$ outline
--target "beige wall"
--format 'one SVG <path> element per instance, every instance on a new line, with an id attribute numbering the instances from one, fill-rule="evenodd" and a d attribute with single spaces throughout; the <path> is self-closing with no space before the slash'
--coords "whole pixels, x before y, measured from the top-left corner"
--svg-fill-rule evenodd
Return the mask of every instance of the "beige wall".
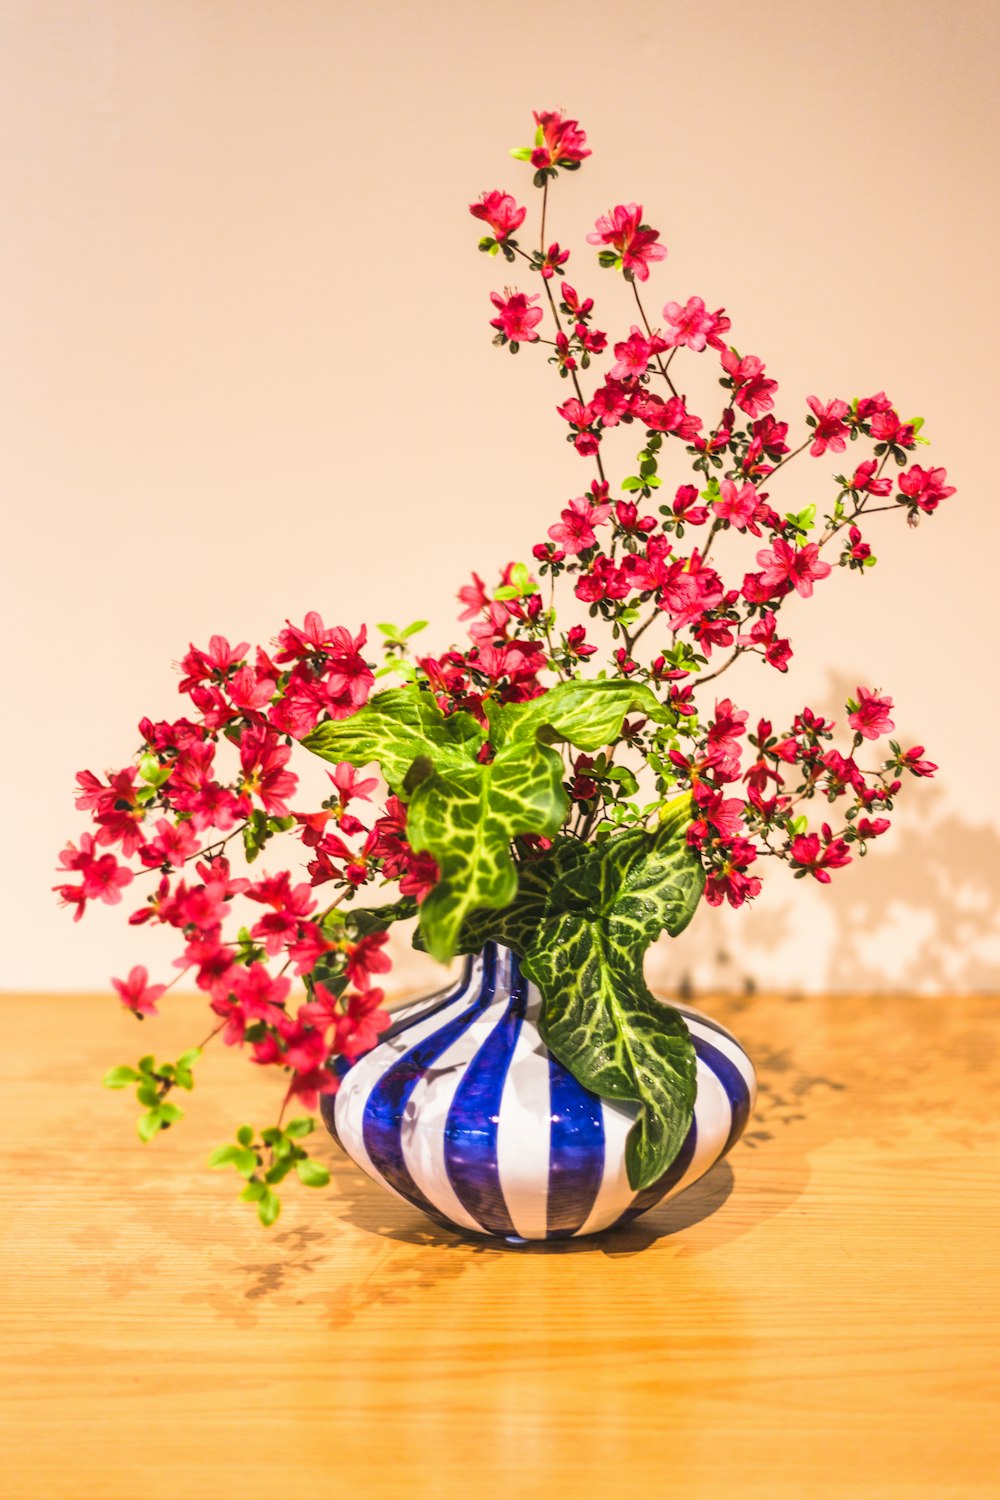
<path id="1" fill-rule="evenodd" d="M 525 172 L 505 152 L 528 139 L 529 109 L 562 103 L 586 125 L 595 156 L 556 193 L 552 233 L 574 243 L 609 204 L 639 197 L 670 248 L 653 300 L 698 293 L 730 310 L 739 347 L 759 353 L 782 383 L 786 415 L 814 391 L 823 397 L 886 388 L 908 415 L 918 411 L 961 494 L 915 536 L 893 526 L 874 577 L 838 576 L 795 616 L 796 666 L 786 682 L 758 672 L 737 684 L 754 713 L 830 706 L 859 680 L 893 692 L 902 736 L 923 741 L 943 769 L 938 783 L 913 785 L 886 846 L 828 890 L 775 876 L 755 912 L 702 916 L 656 963 L 661 978 L 792 986 L 995 986 L 1000 975 L 1000 814 L 995 793 L 998 504 L 986 447 L 997 431 L 997 3 L 876 2 L 662 3 L 347 4 L 337 0 L 5 0 L 0 6 L 3 342 L 2 451 L 7 514 L 5 585 L 5 987 L 86 988 L 166 950 L 103 910 L 76 928 L 48 895 L 57 849 L 83 826 L 71 800 L 74 770 L 122 763 L 141 712 L 170 713 L 178 701 L 171 661 L 213 631 L 258 640 L 310 606 L 340 622 L 430 615 L 446 640 L 464 575 L 527 553 L 584 474 L 548 409 L 558 395 L 545 365 L 489 346 L 487 294 L 503 273 L 478 254 L 466 204 L 488 186 L 527 191 Z M 573 280 L 628 316 L 608 276 L 576 255 Z M 808 502 L 817 468 L 782 475 L 787 504 Z"/>

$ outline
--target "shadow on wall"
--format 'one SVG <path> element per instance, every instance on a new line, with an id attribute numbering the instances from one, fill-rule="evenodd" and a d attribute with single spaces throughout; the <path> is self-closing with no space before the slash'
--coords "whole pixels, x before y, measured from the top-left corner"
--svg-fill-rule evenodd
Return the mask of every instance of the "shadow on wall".
<path id="1" fill-rule="evenodd" d="M 797 883 L 786 870 L 768 870 L 764 891 L 753 911 L 701 910 L 672 956 L 667 943 L 659 946 L 650 966 L 650 980 L 689 997 L 712 991 L 797 990 L 1000 991 L 1000 830 L 990 824 L 975 824 L 945 807 L 946 797 L 932 782 L 909 782 L 893 815 L 893 829 L 824 888 L 809 878 Z M 832 676 L 825 699 L 815 705 L 818 712 L 843 723 L 845 698 L 854 691 L 855 681 Z M 814 802 L 813 822 L 821 821 L 822 805 Z"/>

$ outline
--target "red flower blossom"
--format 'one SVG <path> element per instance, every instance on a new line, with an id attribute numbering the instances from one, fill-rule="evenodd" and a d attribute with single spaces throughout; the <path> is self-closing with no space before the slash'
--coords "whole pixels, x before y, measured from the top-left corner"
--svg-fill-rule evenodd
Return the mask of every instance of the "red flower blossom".
<path id="1" fill-rule="evenodd" d="M 842 839 L 834 839 L 829 824 L 823 823 L 822 828 L 822 842 L 819 834 L 813 833 L 798 835 L 792 839 L 790 847 L 790 860 L 801 872 L 809 872 L 819 883 L 830 884 L 829 869 L 843 867 L 850 863 L 852 858 L 847 845 Z"/>
<path id="2" fill-rule="evenodd" d="M 703 351 L 707 346 L 709 334 L 716 333 L 718 325 L 716 314 L 707 313 L 703 299 L 694 295 L 683 306 L 675 301 L 666 302 L 662 314 L 669 325 L 663 340 L 669 348 L 684 345 L 696 352 Z"/>
<path id="3" fill-rule="evenodd" d="M 634 203 L 618 205 L 596 221 L 594 231 L 586 237 L 589 244 L 611 246 L 615 254 L 613 262 L 628 275 L 644 282 L 649 278 L 649 263 L 661 261 L 667 257 L 667 247 L 658 244 L 659 232 L 642 223 L 642 206 Z"/>
<path id="4" fill-rule="evenodd" d="M 469 211 L 473 216 L 489 225 L 497 242 L 502 243 L 520 227 L 526 216 L 526 208 L 518 206 L 512 195 L 496 190 L 482 194 L 482 201 L 469 205 Z"/>
<path id="5" fill-rule="evenodd" d="M 294 794 L 298 781 L 295 774 L 284 769 L 291 755 L 291 747 L 283 745 L 272 729 L 262 726 L 253 726 L 244 730 L 240 743 L 240 759 L 242 770 L 241 792 L 256 796 L 269 814 L 284 817 L 289 813 L 287 798 Z"/>
<path id="6" fill-rule="evenodd" d="M 850 408 L 846 402 L 838 399 L 831 400 L 824 406 L 816 396 L 809 396 L 806 401 L 815 416 L 814 437 L 809 451 L 812 456 L 820 456 L 829 449 L 832 453 L 839 453 L 845 450 L 847 434 L 849 430 L 843 419 L 849 415 Z"/>
<path id="7" fill-rule="evenodd" d="M 893 705 L 893 701 L 890 697 L 878 695 L 865 688 L 859 686 L 857 690 L 859 703 L 847 705 L 852 709 L 848 717 L 848 722 L 853 729 L 865 738 L 871 740 L 878 739 L 881 735 L 891 732 L 895 726 L 888 714 Z"/>
<path id="8" fill-rule="evenodd" d="M 892 480 L 888 477 L 876 477 L 878 466 L 877 459 L 869 459 L 858 465 L 853 476 L 848 485 L 849 489 L 856 493 L 864 493 L 879 497 L 883 497 L 889 494 L 892 488 Z"/>
<path id="9" fill-rule="evenodd" d="M 899 477 L 899 488 L 912 505 L 926 513 L 932 513 L 941 501 L 956 493 L 955 487 L 946 485 L 947 474 L 943 467 L 933 468 L 926 470 L 919 465 L 914 465 Z"/>
<path id="10" fill-rule="evenodd" d="M 777 388 L 777 382 L 764 375 L 765 364 L 757 356 L 747 355 L 741 359 L 733 349 L 725 349 L 721 355 L 721 362 L 733 383 L 735 404 L 753 418 L 773 408 L 773 393 Z"/>
<path id="11" fill-rule="evenodd" d="M 138 1016 L 142 1017 L 157 1014 L 155 1001 L 166 991 L 166 986 L 161 984 L 149 985 L 147 969 L 142 965 L 131 968 L 127 980 L 113 978 L 112 983 L 125 1006 Z"/>
<path id="12" fill-rule="evenodd" d="M 512 292 L 508 289 L 506 298 L 491 292 L 491 300 L 499 315 L 491 320 L 491 326 L 498 329 L 503 339 L 516 343 L 530 343 L 538 340 L 539 334 L 535 331 L 544 316 L 542 308 L 533 306 L 539 299 L 538 295 L 529 295 L 518 292 Z"/>
<path id="13" fill-rule="evenodd" d="M 738 643 L 762 652 L 767 662 L 781 672 L 786 672 L 793 653 L 788 639 L 777 637 L 777 623 L 775 615 L 771 612 L 765 612 L 752 626 L 749 633 L 738 637 Z"/>
<path id="14" fill-rule="evenodd" d="M 765 549 L 758 552 L 756 560 L 762 569 L 761 580 L 763 587 L 772 591 L 782 589 L 790 583 L 802 597 L 812 597 L 813 583 L 827 577 L 831 571 L 830 565 L 820 559 L 818 544 L 810 543 L 797 550 L 781 538 L 776 537 L 771 550 Z"/>
<path id="15" fill-rule="evenodd" d="M 585 145 L 586 135 L 576 120 L 564 118 L 560 111 L 533 112 L 541 140 L 537 141 L 530 157 L 531 164 L 537 169 L 556 167 L 573 168 L 592 153 Z"/>
<path id="16" fill-rule="evenodd" d="M 594 527 L 605 524 L 612 508 L 611 503 L 593 504 L 587 496 L 582 496 L 570 501 L 569 506 L 561 512 L 561 521 L 549 527 L 548 536 L 558 543 L 566 555 L 575 555 L 596 545 Z"/>
<path id="17" fill-rule="evenodd" d="M 646 373 L 648 366 L 654 355 L 665 350 L 669 345 L 655 333 L 647 338 L 637 326 L 633 325 L 627 340 L 614 345 L 616 360 L 609 373 L 611 379 L 620 381 L 637 379 Z"/>

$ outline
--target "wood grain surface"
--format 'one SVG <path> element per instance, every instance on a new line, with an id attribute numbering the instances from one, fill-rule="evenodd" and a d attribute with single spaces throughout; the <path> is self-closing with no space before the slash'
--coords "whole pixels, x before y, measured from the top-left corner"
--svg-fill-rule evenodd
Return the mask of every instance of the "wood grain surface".
<path id="1" fill-rule="evenodd" d="M 236 1177 L 204 1170 L 205 1155 L 242 1121 L 269 1122 L 275 1083 L 223 1049 L 204 1058 L 184 1123 L 145 1148 L 134 1135 L 135 1100 L 98 1087 L 103 1070 L 149 1049 L 170 1058 L 204 1031 L 201 1005 L 179 998 L 141 1029 L 108 997 L 0 998 L 7 1049 L 2 1218 L 3 1401 L 0 1410 L 0 1494 L 8 1500 L 258 1500 L 287 1495 L 381 1497 L 621 1496 L 897 1499 L 1000 1496 L 998 999 L 752 997 L 701 1003 L 741 1035 L 762 1078 L 759 1109 L 742 1144 L 684 1197 L 622 1230 L 567 1245 L 511 1248 L 452 1237 L 374 1186 L 327 1141 L 319 1148 L 335 1174 L 326 1192 L 289 1188 L 279 1224 L 265 1232 L 235 1198 Z"/>

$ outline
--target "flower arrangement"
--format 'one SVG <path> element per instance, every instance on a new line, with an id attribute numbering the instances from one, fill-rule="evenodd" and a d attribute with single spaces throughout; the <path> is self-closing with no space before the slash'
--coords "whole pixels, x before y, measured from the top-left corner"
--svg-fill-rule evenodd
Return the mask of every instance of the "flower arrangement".
<path id="1" fill-rule="evenodd" d="M 776 384 L 761 359 L 730 342 L 730 317 L 693 295 L 650 312 L 644 288 L 668 251 L 635 202 L 601 213 L 590 236 L 599 267 L 622 276 L 635 300 L 635 322 L 615 335 L 598 328 L 595 302 L 564 279 L 570 253 L 547 235 L 551 185 L 591 155 L 579 123 L 552 111 L 537 114 L 534 145 L 512 153 L 532 170 L 539 224 L 525 248 L 527 209 L 504 190 L 486 192 L 470 211 L 485 228 L 479 250 L 521 270 L 537 291 L 492 291 L 494 342 L 515 355 L 528 345 L 543 349 L 566 393 L 555 409 L 567 439 L 592 471 L 534 548 L 531 560 L 507 563 L 492 586 L 475 573 L 459 594 L 469 639 L 433 656 L 415 645 L 425 625 L 379 625 L 380 648 L 311 612 L 265 647 L 214 637 L 182 658 L 182 717 L 141 721 L 138 755 L 105 778 L 81 771 L 77 803 L 95 826 L 62 853 L 59 894 L 78 920 L 93 900 L 119 904 L 127 887 L 145 880 L 146 895 L 129 922 L 173 928 L 179 949 L 173 981 L 152 983 L 144 966 L 113 982 L 122 1002 L 142 1021 L 181 979 L 205 992 L 212 1019 L 207 1039 L 170 1063 L 146 1056 L 105 1076 L 109 1088 L 136 1088 L 143 1141 L 175 1124 L 205 1043 L 215 1037 L 282 1075 L 280 1114 L 267 1129 L 244 1126 L 209 1161 L 234 1166 L 264 1225 L 279 1216 L 278 1186 L 293 1170 L 306 1186 L 322 1186 L 329 1173 L 306 1149 L 319 1097 L 336 1091 L 344 1068 L 373 1046 L 389 1023 L 382 990 L 390 925 L 416 916 L 416 943 L 444 962 L 494 940 L 514 949 L 541 994 L 544 1042 L 588 1090 L 637 1107 L 627 1151 L 629 1183 L 643 1189 L 669 1167 L 688 1129 L 696 1089 L 692 1043 L 682 1019 L 646 989 L 642 955 L 660 933 L 679 934 L 701 900 L 741 907 L 757 895 L 768 860 L 823 884 L 885 833 L 903 778 L 934 773 L 920 745 L 858 756 L 893 732 L 891 697 L 861 685 L 846 706 L 847 735 L 807 706 L 782 730 L 708 688 L 742 656 L 785 674 L 793 655 L 782 612 L 823 585 L 835 565 L 864 575 L 875 566 L 868 518 L 892 510 L 914 527 L 954 492 L 943 469 L 914 463 L 922 421 L 903 419 L 884 392 L 849 400 L 811 397 L 799 423 L 775 415 Z M 839 463 L 824 503 L 779 509 L 780 472 L 800 455 Z M 293 754 L 329 761 L 330 793 L 318 807 L 301 808 Z M 698 377 L 711 410 L 707 421 L 690 409 L 686 386 Z M 621 436 L 640 436 L 635 460 L 622 475 Z M 287 868 L 274 869 L 274 850 L 285 841 Z"/>

